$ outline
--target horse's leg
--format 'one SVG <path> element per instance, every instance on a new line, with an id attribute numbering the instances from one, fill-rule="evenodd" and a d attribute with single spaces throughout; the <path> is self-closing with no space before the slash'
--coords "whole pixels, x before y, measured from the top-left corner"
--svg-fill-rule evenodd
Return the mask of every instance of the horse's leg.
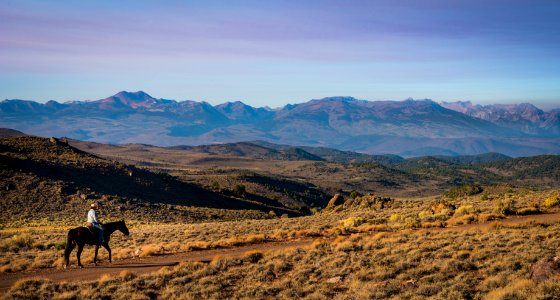
<path id="1" fill-rule="evenodd" d="M 101 245 L 108 251 L 109 255 L 109 262 L 112 263 L 112 259 L 111 250 L 108 243 L 106 242 L 105 242 Z"/>
<path id="2" fill-rule="evenodd" d="M 97 265 L 97 262 L 96 264 L 98 254 L 99 244 L 96 244 L 95 247 L 94 263 L 94 265 L 98 266 Z"/>
<path id="3" fill-rule="evenodd" d="M 83 250 L 84 245 L 82 244 L 78 244 L 77 254 L 78 266 L 81 268 L 83 268 L 83 266 L 80 259 L 81 254 Z"/>
<path id="4" fill-rule="evenodd" d="M 75 243 L 69 240 L 67 243 L 64 255 L 64 269 L 66 269 L 68 267 L 69 263 L 70 255 L 72 251 L 75 247 Z"/>

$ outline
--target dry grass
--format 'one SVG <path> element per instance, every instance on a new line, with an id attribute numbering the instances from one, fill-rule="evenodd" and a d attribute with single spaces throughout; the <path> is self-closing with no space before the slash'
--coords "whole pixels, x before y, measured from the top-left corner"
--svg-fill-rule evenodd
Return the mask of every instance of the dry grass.
<path id="1" fill-rule="evenodd" d="M 515 299 L 536 298 L 551 299 L 560 294 L 559 277 L 537 283 L 531 280 L 530 268 L 544 255 L 560 255 L 560 223 L 523 222 L 509 225 L 494 211 L 495 203 L 505 198 L 512 199 L 521 207 L 531 207 L 555 191 L 531 192 L 503 194 L 499 191 L 493 194 L 486 197 L 474 196 L 457 199 L 452 205 L 441 205 L 440 197 L 400 199 L 384 208 L 330 210 L 308 217 L 296 218 L 188 224 L 145 224 L 129 221 L 131 237 L 127 240 L 118 232 L 111 241 L 115 259 L 165 254 L 187 251 L 233 247 L 250 244 L 313 237 L 330 237 L 331 241 L 318 238 L 309 248 L 270 253 L 250 252 L 239 258 L 216 257 L 210 264 L 185 263 L 173 268 L 165 268 L 151 275 L 139 276 L 124 274 L 115 278 L 104 278 L 92 283 L 54 283 L 42 280 L 18 283 L 7 295 L 20 300 L 34 294 L 46 298 L 101 298 L 108 295 L 118 298 L 256 298 L 352 298 L 356 299 L 389 298 L 419 299 L 432 297 L 440 299 Z M 1 272 L 12 272 L 57 266 L 62 262 L 60 246 L 68 227 L 7 228 L 0 230 Z M 479 229 L 442 230 L 438 228 L 479 222 L 494 222 Z M 89 246 L 83 254 L 83 262 L 92 262 L 93 248 Z M 101 249 L 100 260 L 106 259 L 106 253 Z M 75 253 L 71 262 L 75 265 Z"/>
<path id="2" fill-rule="evenodd" d="M 272 241 L 282 241 L 307 237 L 347 235 L 354 233 L 381 232 L 395 232 L 409 229 L 449 227 L 480 222 L 488 222 L 505 218 L 493 211 L 496 203 L 506 198 L 513 199 L 521 207 L 534 207 L 552 195 L 558 194 L 557 190 L 543 191 L 514 190 L 506 193 L 499 187 L 494 189 L 488 187 L 483 197 L 479 195 L 464 197 L 446 204 L 438 197 L 396 199 L 393 203 L 382 209 L 374 207 L 370 208 L 357 207 L 338 211 L 327 210 L 312 216 L 297 218 L 278 218 L 263 220 L 254 220 L 185 224 L 147 224 L 143 222 L 127 221 L 132 235 L 128 239 L 118 232 L 113 235 L 111 242 L 114 260 L 120 259 L 217 248 L 225 248 Z M 35 269 L 61 266 L 62 249 L 64 248 L 66 233 L 70 226 L 43 226 L 0 229 L 0 273 L 8 273 Z M 93 247 L 88 246 L 83 253 L 84 262 L 90 262 L 93 258 Z M 99 257 L 102 264 L 107 258 L 107 253 L 101 248 Z M 75 264 L 75 251 L 71 257 L 71 263 Z M 493 227 L 501 227 L 498 222 Z"/>
<path id="3" fill-rule="evenodd" d="M 542 282 L 531 281 L 531 268 L 541 257 L 549 255 L 560 255 L 560 223 L 546 226 L 529 222 L 522 227 L 500 227 L 487 231 L 472 230 L 454 231 L 407 230 L 389 233 L 359 234 L 338 237 L 332 242 L 318 240 L 309 248 L 267 253 L 250 252 L 239 258 L 216 257 L 209 264 L 199 263 L 183 263 L 173 268 L 167 268 L 151 275 L 137 276 L 127 273 L 109 280 L 105 279 L 88 283 L 55 283 L 47 281 L 36 281 L 18 283 L 9 293 L 9 297 L 20 299 L 35 295 L 42 295 L 49 298 L 62 295 L 68 297 L 84 298 L 83 291 L 88 291 L 88 297 L 101 298 L 109 295 L 118 299 L 135 297 L 171 299 L 222 298 L 258 298 L 363 299 L 420 299 L 432 297 L 439 299 L 556 299 L 560 293 L 560 282 L 557 275 Z"/>

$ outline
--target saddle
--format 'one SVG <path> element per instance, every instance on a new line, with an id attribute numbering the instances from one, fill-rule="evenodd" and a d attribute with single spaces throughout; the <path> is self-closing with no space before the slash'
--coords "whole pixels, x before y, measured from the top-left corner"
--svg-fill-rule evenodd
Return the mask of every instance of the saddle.
<path id="1" fill-rule="evenodd" d="M 91 222 L 86 222 L 85 225 L 85 227 L 89 229 L 90 233 L 91 233 L 94 240 L 97 241 L 99 240 L 98 235 L 99 237 L 99 229 L 94 226 Z"/>
<path id="2" fill-rule="evenodd" d="M 94 227 L 93 223 L 89 222 L 86 222 L 85 225 L 85 227 L 89 229 L 92 234 L 94 233 L 94 231 L 95 227 Z"/>

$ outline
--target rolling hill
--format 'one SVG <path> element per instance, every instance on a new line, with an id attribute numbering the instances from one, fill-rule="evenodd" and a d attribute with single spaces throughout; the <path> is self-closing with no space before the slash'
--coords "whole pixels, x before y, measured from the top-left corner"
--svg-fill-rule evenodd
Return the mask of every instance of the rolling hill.
<path id="1" fill-rule="evenodd" d="M 33 223 L 39 223 L 45 219 L 72 223 L 81 222 L 90 203 L 99 202 L 106 217 L 116 217 L 133 218 L 151 222 L 196 221 L 218 219 L 263 218 L 271 211 L 281 214 L 299 215 L 302 213 L 286 207 L 277 201 L 245 195 L 234 195 L 227 192 L 218 192 L 206 189 L 196 184 L 183 181 L 166 173 L 156 172 L 115 161 L 101 158 L 78 149 L 61 140 L 24 136 L 0 138 L 0 208 L 3 212 L 0 218 L 0 223 L 9 225 L 12 221 L 23 220 Z"/>

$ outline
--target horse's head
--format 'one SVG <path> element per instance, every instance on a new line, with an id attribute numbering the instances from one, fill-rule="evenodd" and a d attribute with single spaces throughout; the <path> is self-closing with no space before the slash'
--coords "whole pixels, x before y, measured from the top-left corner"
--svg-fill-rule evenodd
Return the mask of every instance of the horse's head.
<path id="1" fill-rule="evenodd" d="M 129 230 L 126 225 L 124 220 L 122 220 L 118 223 L 120 223 L 118 228 L 125 236 L 129 236 Z"/>

